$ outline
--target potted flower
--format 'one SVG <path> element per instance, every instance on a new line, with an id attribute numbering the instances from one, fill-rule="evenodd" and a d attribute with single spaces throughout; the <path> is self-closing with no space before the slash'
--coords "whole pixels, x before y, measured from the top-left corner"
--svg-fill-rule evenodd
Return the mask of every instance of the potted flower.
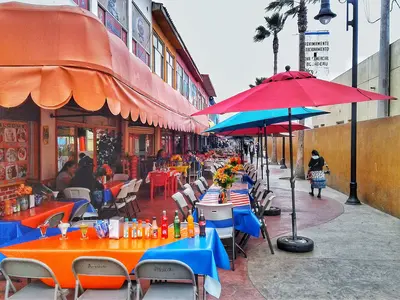
<path id="1" fill-rule="evenodd" d="M 241 164 L 241 160 L 240 157 L 236 156 L 234 156 L 230 158 L 229 163 L 230 164 L 234 167 L 240 164 Z"/>
<path id="2" fill-rule="evenodd" d="M 224 203 L 228 200 L 230 199 L 230 189 L 235 181 L 235 179 L 233 171 L 233 167 L 231 165 L 227 165 L 223 167 L 219 169 L 218 169 L 213 178 L 213 182 L 221 188 L 220 195 L 221 200 L 222 198 L 222 203 Z"/>
<path id="3" fill-rule="evenodd" d="M 32 187 L 22 184 L 17 188 L 16 192 L 17 200 L 18 205 L 21 211 L 27 210 L 29 207 L 29 195 L 33 194 L 32 193 Z"/>

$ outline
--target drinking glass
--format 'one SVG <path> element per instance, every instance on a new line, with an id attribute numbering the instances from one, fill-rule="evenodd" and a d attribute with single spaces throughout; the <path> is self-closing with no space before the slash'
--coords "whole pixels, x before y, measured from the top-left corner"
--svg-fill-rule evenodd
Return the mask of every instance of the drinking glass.
<path id="1" fill-rule="evenodd" d="M 61 234 L 60 240 L 66 240 L 67 238 L 67 233 L 68 229 L 70 226 L 70 224 L 68 223 L 60 223 L 58 226 L 59 230 L 60 228 Z"/>
<path id="2" fill-rule="evenodd" d="M 87 236 L 88 228 L 88 224 L 80 224 L 79 229 L 80 227 L 81 233 L 81 240 L 85 240 L 89 238 Z"/>
<path id="3" fill-rule="evenodd" d="M 53 196 L 54 200 L 56 200 L 59 193 L 59 191 L 52 191 Z"/>
<path id="4" fill-rule="evenodd" d="M 41 239 L 46 238 L 47 238 L 46 233 L 49 226 L 49 225 L 50 224 L 47 223 L 39 225 L 40 233 L 41 233 L 41 237 L 40 237 Z"/>

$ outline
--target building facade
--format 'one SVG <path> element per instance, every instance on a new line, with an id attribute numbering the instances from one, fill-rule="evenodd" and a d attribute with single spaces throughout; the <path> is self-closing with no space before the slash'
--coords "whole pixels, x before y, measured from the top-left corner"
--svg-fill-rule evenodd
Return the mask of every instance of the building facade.
<path id="1" fill-rule="evenodd" d="M 379 74 L 379 54 L 377 53 L 362 61 L 358 66 L 358 87 L 365 90 L 369 90 L 374 92 L 378 92 Z M 330 111 L 332 113 L 325 115 L 313 118 L 313 127 L 316 128 L 327 126 L 331 126 L 351 122 L 351 104 L 344 104 L 325 107 L 321 107 L 322 110 Z M 390 95 L 399 98 L 400 96 L 400 39 L 390 45 L 390 83 L 389 85 Z M 357 120 L 360 121 L 375 119 L 383 116 L 379 116 L 378 101 L 371 101 L 358 104 L 358 111 Z M 351 69 L 332 80 L 334 82 L 351 86 Z M 400 106 L 398 101 L 389 101 L 389 116 L 393 116 L 400 115 Z"/>

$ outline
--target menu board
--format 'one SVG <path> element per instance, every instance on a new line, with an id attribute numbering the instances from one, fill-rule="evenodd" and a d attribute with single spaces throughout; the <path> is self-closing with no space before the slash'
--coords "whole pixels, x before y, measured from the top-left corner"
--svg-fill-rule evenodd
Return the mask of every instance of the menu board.
<path id="1" fill-rule="evenodd" d="M 24 122 L 16 122 L 0 121 L 0 185 L 15 183 L 22 181 L 27 177 L 28 167 L 28 124 Z"/>

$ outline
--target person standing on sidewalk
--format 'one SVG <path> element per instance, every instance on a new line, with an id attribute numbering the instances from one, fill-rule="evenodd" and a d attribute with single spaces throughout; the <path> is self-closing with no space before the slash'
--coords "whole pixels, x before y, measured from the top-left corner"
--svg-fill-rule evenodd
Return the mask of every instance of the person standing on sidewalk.
<path id="1" fill-rule="evenodd" d="M 255 147 L 253 142 L 250 142 L 249 147 L 250 160 L 251 164 L 253 164 L 253 160 L 255 153 Z"/>
<path id="2" fill-rule="evenodd" d="M 324 166 L 326 165 L 327 166 L 323 157 L 319 155 L 318 151 L 314 150 L 312 152 L 312 156 L 310 160 L 308 165 L 309 169 L 307 177 L 310 181 L 311 185 L 311 191 L 309 194 L 314 197 L 314 189 L 318 189 L 318 193 L 317 197 L 321 199 L 321 190 L 326 187 L 326 181 L 325 174 L 323 170 Z"/>

